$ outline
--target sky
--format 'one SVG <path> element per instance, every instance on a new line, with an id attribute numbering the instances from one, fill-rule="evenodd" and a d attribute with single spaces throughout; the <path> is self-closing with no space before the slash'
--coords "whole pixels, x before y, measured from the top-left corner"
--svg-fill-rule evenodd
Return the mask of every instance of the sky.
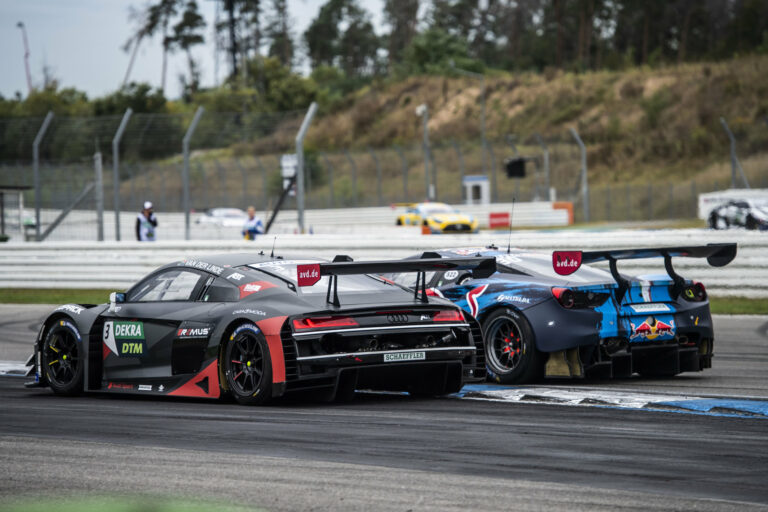
<path id="1" fill-rule="evenodd" d="M 7 98 L 19 91 L 26 97 L 27 89 L 24 66 L 24 50 L 21 30 L 16 25 L 21 20 L 26 27 L 30 50 L 30 68 L 33 85 L 41 85 L 43 81 L 43 67 L 48 66 L 62 87 L 74 87 L 87 93 L 90 98 L 106 95 L 118 89 L 122 83 L 129 61 L 130 55 L 122 50 L 122 46 L 131 36 L 136 27 L 129 17 L 130 7 L 142 8 L 148 0 L 0 0 L 0 94 Z M 160 37 L 142 42 L 130 77 L 130 81 L 147 82 L 156 87 L 161 84 L 162 55 Z M 216 0 L 198 0 L 198 6 L 208 25 L 206 29 L 206 43 L 195 48 L 193 53 L 201 67 L 203 88 L 214 85 L 214 48 L 212 32 Z M 326 0 L 288 0 L 294 35 L 301 36 Z M 166 83 L 166 97 L 177 98 L 180 94 L 178 75 L 187 72 L 186 60 L 182 54 L 170 55 Z M 384 0 L 360 0 L 360 4 L 370 12 L 376 32 L 383 33 L 381 11 Z M 226 55 L 222 52 L 219 57 L 219 76 L 223 77 L 227 69 Z M 307 71 L 305 63 L 299 70 Z"/>

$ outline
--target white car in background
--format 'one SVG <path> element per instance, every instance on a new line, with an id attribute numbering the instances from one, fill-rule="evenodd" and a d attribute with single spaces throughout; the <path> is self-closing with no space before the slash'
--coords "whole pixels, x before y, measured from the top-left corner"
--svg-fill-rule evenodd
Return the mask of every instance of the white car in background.
<path id="1" fill-rule="evenodd" d="M 768 230 L 768 206 L 765 202 L 753 200 L 732 200 L 713 209 L 710 213 L 708 220 L 709 227 L 713 229 L 727 229 L 733 227 L 740 227 L 752 230 Z"/>
<path id="2" fill-rule="evenodd" d="M 247 219 L 247 214 L 242 210 L 238 208 L 213 208 L 208 210 L 196 219 L 196 224 L 206 225 L 228 227 L 242 227 Z"/>

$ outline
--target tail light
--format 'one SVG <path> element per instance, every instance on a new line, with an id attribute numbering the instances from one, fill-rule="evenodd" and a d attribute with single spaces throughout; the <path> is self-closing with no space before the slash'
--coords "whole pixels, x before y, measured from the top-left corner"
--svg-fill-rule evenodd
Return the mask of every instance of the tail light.
<path id="1" fill-rule="evenodd" d="M 575 304 L 575 293 L 569 288 L 558 287 L 554 287 L 551 289 L 554 297 L 561 306 L 567 309 L 573 308 Z"/>
<path id="2" fill-rule="evenodd" d="M 684 290 L 683 294 L 686 300 L 694 302 L 702 302 L 707 299 L 707 295 L 706 290 L 703 284 L 699 282 L 693 282 L 693 284 L 686 286 Z"/>
<path id="3" fill-rule="evenodd" d="M 460 311 L 456 310 L 444 310 L 438 312 L 433 316 L 432 320 L 436 322 L 463 322 L 464 320 L 463 316 Z"/>
<path id="4" fill-rule="evenodd" d="M 360 325 L 351 317 L 329 316 L 331 317 L 316 317 L 296 319 L 292 321 L 295 330 L 318 328 L 343 327 L 352 327 Z"/>

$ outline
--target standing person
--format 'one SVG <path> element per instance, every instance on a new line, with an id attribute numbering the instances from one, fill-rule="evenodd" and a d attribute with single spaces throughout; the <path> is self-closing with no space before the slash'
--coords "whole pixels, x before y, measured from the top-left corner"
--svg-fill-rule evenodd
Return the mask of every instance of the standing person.
<path id="1" fill-rule="evenodd" d="M 255 209 L 253 206 L 249 206 L 247 210 L 248 217 L 243 226 L 242 234 L 246 240 L 255 240 L 257 234 L 263 234 L 264 232 L 263 224 L 261 219 L 255 216 Z"/>
<path id="2" fill-rule="evenodd" d="M 138 241 L 155 241 L 155 229 L 158 224 L 156 217 L 153 212 L 153 204 L 149 201 L 144 201 L 143 210 L 137 215 L 136 226 L 136 236 Z"/>

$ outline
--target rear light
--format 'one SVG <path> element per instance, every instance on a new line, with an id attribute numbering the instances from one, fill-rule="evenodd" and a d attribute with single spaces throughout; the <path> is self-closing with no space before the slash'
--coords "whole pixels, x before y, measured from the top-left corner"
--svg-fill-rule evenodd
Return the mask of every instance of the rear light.
<path id="1" fill-rule="evenodd" d="M 686 300 L 696 302 L 702 302 L 706 300 L 707 296 L 706 290 L 703 284 L 699 282 L 693 282 L 693 284 L 686 286 L 684 290 L 683 294 Z"/>
<path id="2" fill-rule="evenodd" d="M 558 287 L 554 287 L 551 289 L 554 297 L 561 306 L 567 309 L 573 308 L 575 304 L 575 293 L 569 288 Z"/>
<path id="3" fill-rule="evenodd" d="M 437 312 L 433 317 L 432 320 L 436 322 L 463 322 L 464 320 L 463 316 L 460 311 L 454 310 L 445 310 Z"/>
<path id="4" fill-rule="evenodd" d="M 292 321 L 295 330 L 318 328 L 345 327 L 351 327 L 360 325 L 352 318 L 350 317 L 332 317 L 317 317 L 296 319 Z"/>

